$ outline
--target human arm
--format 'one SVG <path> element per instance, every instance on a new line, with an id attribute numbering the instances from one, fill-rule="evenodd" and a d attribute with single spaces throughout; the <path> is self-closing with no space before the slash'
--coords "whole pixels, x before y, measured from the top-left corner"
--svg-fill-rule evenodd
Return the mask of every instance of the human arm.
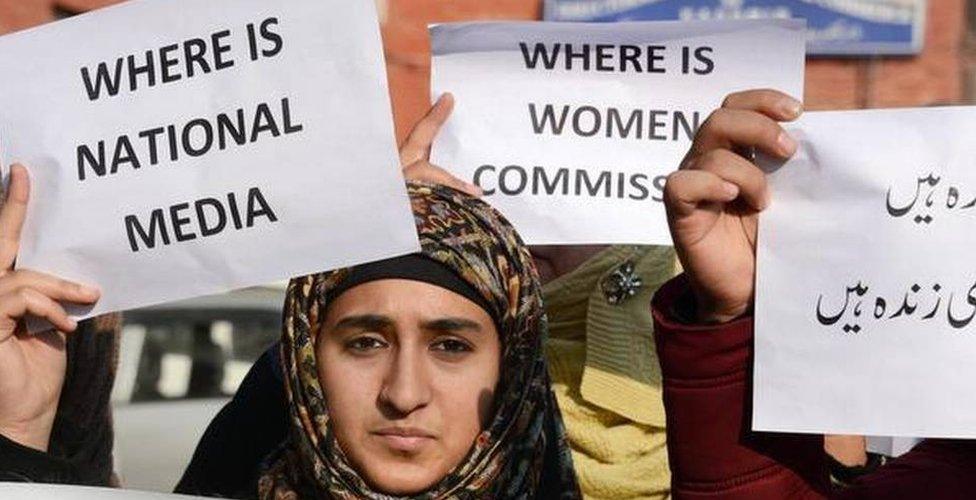
<path id="1" fill-rule="evenodd" d="M 798 146 L 778 122 L 796 119 L 801 113 L 800 102 L 773 90 L 754 90 L 729 95 L 701 127 L 678 171 L 670 174 L 665 189 L 665 206 L 674 244 L 685 274 L 662 288 L 654 300 L 655 336 L 662 368 L 668 425 L 668 442 L 675 495 L 692 498 L 709 494 L 743 498 L 818 497 L 829 493 L 821 437 L 751 432 L 752 301 L 754 296 L 755 248 L 758 214 L 771 203 L 764 173 L 753 163 L 751 152 L 758 150 L 777 158 L 789 158 Z"/>
<path id="2" fill-rule="evenodd" d="M 14 268 L 30 190 L 28 174 L 24 167 L 15 165 L 11 170 L 5 202 L 0 210 L 0 435 L 5 438 L 0 445 L 4 459 L 0 468 L 5 473 L 36 475 L 30 480 L 65 479 L 69 476 L 57 459 L 46 455 L 65 377 L 66 364 L 65 337 L 76 329 L 77 323 L 68 317 L 60 302 L 92 304 L 99 298 L 99 290 L 33 271 Z M 45 319 L 56 328 L 35 334 L 28 333 L 23 320 L 29 315 Z"/>
<path id="3" fill-rule="evenodd" d="M 685 276 L 680 276 L 661 287 L 653 302 L 656 347 L 662 367 L 664 403 L 667 415 L 667 440 L 672 479 L 672 495 L 678 499 L 720 498 L 734 500 L 814 499 L 827 497 L 839 500 L 890 498 L 923 498 L 944 499 L 967 498 L 976 488 L 976 440 L 926 440 L 904 455 L 860 477 L 845 489 L 830 485 L 821 435 L 751 432 L 751 405 L 752 317 L 745 316 L 723 324 L 694 324 L 690 322 L 692 296 Z"/>
<path id="4" fill-rule="evenodd" d="M 443 124 L 447 121 L 454 107 L 454 99 L 451 93 L 444 93 L 434 104 L 428 112 L 413 128 L 401 146 L 399 151 L 401 167 L 406 180 L 420 180 L 445 185 L 474 196 L 482 196 L 482 191 L 479 187 L 461 180 L 442 168 L 431 163 L 430 158 L 432 145 Z"/>
<path id="5" fill-rule="evenodd" d="M 760 500 L 788 498 L 809 499 L 826 497 L 829 490 L 821 436 L 752 432 L 751 427 L 751 389 L 752 317 L 743 317 L 723 324 L 694 324 L 689 322 L 692 297 L 687 278 L 679 276 L 662 287 L 656 295 L 653 304 L 656 346 L 662 370 L 669 461 L 672 473 L 672 495 L 684 499 L 712 498 Z"/>

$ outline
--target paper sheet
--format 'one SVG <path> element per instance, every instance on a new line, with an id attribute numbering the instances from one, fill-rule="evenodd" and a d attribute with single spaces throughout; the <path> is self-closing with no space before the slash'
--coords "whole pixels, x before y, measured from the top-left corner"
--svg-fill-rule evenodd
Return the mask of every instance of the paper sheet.
<path id="1" fill-rule="evenodd" d="M 487 201 L 503 211 L 529 244 L 671 244 L 661 197 L 666 175 L 677 168 L 688 149 L 695 131 L 730 92 L 756 88 L 776 88 L 799 98 L 803 93 L 805 32 L 802 20 L 762 20 L 703 22 L 551 23 L 534 22 L 445 24 L 431 27 L 433 55 L 432 90 L 434 98 L 447 91 L 456 95 L 455 111 L 434 143 L 432 162 L 485 189 Z"/>
<path id="2" fill-rule="evenodd" d="M 976 403 L 971 385 L 976 375 L 976 271 L 971 250 L 976 242 L 976 141 L 976 107 L 891 110 L 807 113 L 797 124 L 787 127 L 802 144 L 795 158 L 768 175 L 774 200 L 760 220 L 756 306 L 754 428 L 758 430 L 846 434 L 976 438 Z"/>
<path id="3" fill-rule="evenodd" d="M 28 165 L 33 176 L 32 197 L 17 265 L 100 286 L 104 296 L 93 310 L 73 309 L 79 317 L 223 291 L 411 252 L 419 247 L 398 164 L 377 18 L 373 3 L 338 0 L 220 0 L 192 1 L 140 0 L 0 38 L 0 74 L 6 75 L 0 98 L 0 146 L 5 166 L 15 161 Z"/>

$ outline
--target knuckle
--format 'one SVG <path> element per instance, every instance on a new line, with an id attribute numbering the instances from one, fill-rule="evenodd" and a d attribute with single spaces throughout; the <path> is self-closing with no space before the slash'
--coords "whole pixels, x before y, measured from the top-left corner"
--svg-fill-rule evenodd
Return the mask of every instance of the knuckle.
<path id="1" fill-rule="evenodd" d="M 765 175 L 756 168 L 749 168 L 747 169 L 743 169 L 743 174 L 741 179 L 741 183 L 745 191 L 749 195 L 758 197 L 765 188 L 766 182 Z"/>
<path id="2" fill-rule="evenodd" d="M 417 161 L 410 164 L 403 169 L 404 174 L 409 178 L 418 178 L 424 175 L 426 168 L 424 162 L 420 161 Z"/>
<path id="3" fill-rule="evenodd" d="M 677 171 L 671 173 L 666 177 L 663 192 L 664 197 L 666 201 L 675 199 L 677 195 L 682 189 L 687 179 L 687 172 Z"/>
<path id="4" fill-rule="evenodd" d="M 675 192 L 675 188 L 669 179 L 666 184 L 662 194 L 663 202 L 666 208 L 674 205 L 679 198 L 678 194 Z"/>
<path id="5" fill-rule="evenodd" d="M 718 109 L 711 112 L 701 125 L 696 134 L 692 146 L 692 152 L 695 152 L 700 147 L 700 142 L 711 139 L 717 132 L 728 113 L 727 109 Z"/>
<path id="6" fill-rule="evenodd" d="M 701 126 L 700 131 L 709 132 L 724 121 L 731 111 L 726 108 L 720 108 L 712 111 Z"/>
<path id="7" fill-rule="evenodd" d="M 752 176 L 756 185 L 760 189 L 766 189 L 768 183 L 768 179 L 764 173 L 758 169 L 750 169 L 750 172 L 752 172 Z"/>
<path id="8" fill-rule="evenodd" d="M 779 139 L 780 135 L 783 131 L 782 127 L 772 120 L 766 117 L 763 122 L 763 129 L 762 136 L 764 141 L 771 145 L 775 145 Z"/>
<path id="9" fill-rule="evenodd" d="M 26 303 L 33 303 L 35 298 L 33 290 L 28 287 L 24 286 L 20 286 L 14 291 L 14 295 L 20 300 Z"/>
<path id="10" fill-rule="evenodd" d="M 81 291 L 81 286 L 77 284 L 67 280 L 58 278 L 56 281 L 56 285 L 59 290 L 76 293 Z"/>
<path id="11" fill-rule="evenodd" d="M 771 109 L 778 105 L 782 99 L 781 94 L 771 89 L 762 89 L 757 91 L 757 95 L 759 106 L 763 109 Z"/>
<path id="12" fill-rule="evenodd" d="M 720 108 L 727 108 L 735 105 L 742 96 L 744 92 L 732 92 L 734 93 L 727 94 L 723 100 Z"/>
<path id="13" fill-rule="evenodd" d="M 726 162 L 727 157 L 724 149 L 711 149 L 702 155 L 699 162 L 700 169 L 707 170 L 720 166 Z"/>

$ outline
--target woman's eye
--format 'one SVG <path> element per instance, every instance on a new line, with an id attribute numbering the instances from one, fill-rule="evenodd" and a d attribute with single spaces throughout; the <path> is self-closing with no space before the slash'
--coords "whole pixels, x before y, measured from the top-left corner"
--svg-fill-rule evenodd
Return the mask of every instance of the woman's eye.
<path id="1" fill-rule="evenodd" d="M 385 343 L 379 339 L 372 337 L 359 337 L 352 339 L 345 344 L 347 348 L 354 351 L 364 352 L 385 347 Z"/>
<path id="2" fill-rule="evenodd" d="M 473 350 L 471 346 L 465 342 L 455 339 L 446 339 L 435 342 L 432 346 L 432 350 L 441 351 L 449 353 L 458 353 L 469 352 Z"/>

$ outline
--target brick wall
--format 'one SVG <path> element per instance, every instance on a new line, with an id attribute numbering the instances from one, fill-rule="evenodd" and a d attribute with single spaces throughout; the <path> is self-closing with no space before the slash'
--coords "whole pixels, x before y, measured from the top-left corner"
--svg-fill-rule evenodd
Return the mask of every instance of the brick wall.
<path id="1" fill-rule="evenodd" d="M 964 98 L 964 64 L 963 49 L 966 32 L 965 0 L 928 0 L 924 48 L 920 55 L 909 57 L 829 59 L 815 58 L 808 61 L 805 100 L 809 109 L 839 109 L 923 105 L 958 102 Z M 536 19 L 541 17 L 541 0 L 484 1 L 480 0 L 381 0 L 387 10 L 383 29 L 398 132 L 400 138 L 422 113 L 427 104 L 427 88 L 429 76 L 429 49 L 425 27 L 427 23 L 460 20 L 489 19 Z"/>
<path id="2" fill-rule="evenodd" d="M 808 109 L 842 109 L 923 105 L 958 102 L 964 98 L 963 79 L 964 62 L 963 49 L 966 32 L 966 0 L 928 0 L 924 47 L 920 55 L 911 57 L 808 60 L 805 98 Z"/>
<path id="3" fill-rule="evenodd" d="M 966 81 L 974 81 L 969 70 L 975 57 L 968 57 L 966 30 L 966 0 L 929 0 L 924 51 L 917 57 L 890 58 L 813 59 L 808 62 L 805 98 L 809 109 L 829 109 L 918 105 L 958 102 L 964 98 Z M 542 12 L 541 0 L 375 0 L 379 6 L 397 134 L 401 139 L 428 107 L 429 57 L 427 24 L 439 22 L 494 19 L 539 19 Z M 77 12 L 114 3 L 119 0 L 0 0 L 0 33 L 22 29 L 56 18 L 56 8 Z"/>
<path id="4" fill-rule="evenodd" d="M 430 47 L 427 32 L 428 24 L 440 22 L 499 19 L 503 20 L 522 19 L 539 19 L 542 15 L 542 0 L 380 0 L 381 16 L 385 21 L 382 28 L 397 134 L 400 140 L 409 132 L 410 126 L 420 118 L 429 106 Z"/>

